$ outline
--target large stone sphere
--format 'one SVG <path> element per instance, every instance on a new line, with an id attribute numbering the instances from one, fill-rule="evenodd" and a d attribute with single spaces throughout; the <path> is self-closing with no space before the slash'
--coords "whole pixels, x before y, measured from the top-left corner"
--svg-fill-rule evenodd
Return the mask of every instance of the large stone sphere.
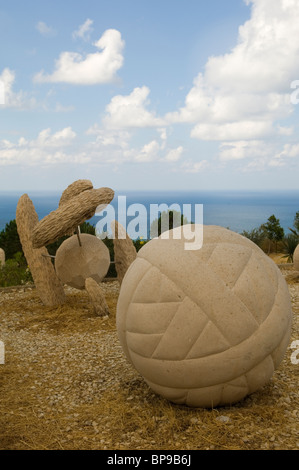
<path id="1" fill-rule="evenodd" d="M 299 244 L 298 244 L 294 252 L 293 258 L 294 264 L 294 269 L 297 271 L 299 271 Z"/>
<path id="2" fill-rule="evenodd" d="M 139 251 L 136 259 L 129 268 L 123 280 L 117 307 L 117 328 L 120 341 L 127 358 L 155 392 L 175 403 L 198 407 L 210 407 L 233 404 L 264 386 L 280 363 L 289 344 L 292 315 L 291 304 L 287 284 L 274 262 L 249 240 L 229 230 L 216 226 L 203 226 L 203 247 L 197 251 L 185 250 L 185 238 L 164 240 L 160 237 L 149 242 Z M 169 233 L 178 233 L 180 227 Z"/>
<path id="3" fill-rule="evenodd" d="M 61 282 L 77 289 L 85 289 L 85 282 L 87 278 L 93 278 L 96 282 L 100 283 L 107 273 L 110 265 L 110 256 L 109 251 L 103 241 L 92 235 L 86 234 L 80 234 L 81 247 L 76 234 L 63 242 L 57 251 L 55 261 L 55 267 L 57 275 Z"/>

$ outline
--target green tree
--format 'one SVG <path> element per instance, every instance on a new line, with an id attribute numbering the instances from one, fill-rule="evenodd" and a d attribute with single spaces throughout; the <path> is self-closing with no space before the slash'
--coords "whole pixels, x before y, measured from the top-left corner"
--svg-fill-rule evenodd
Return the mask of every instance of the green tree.
<path id="1" fill-rule="evenodd" d="M 262 244 L 266 237 L 266 234 L 264 229 L 260 226 L 260 227 L 252 229 L 251 231 L 245 231 L 245 230 L 240 234 L 243 236 L 249 239 L 257 245 L 261 247 Z"/>
<path id="2" fill-rule="evenodd" d="M 297 211 L 295 215 L 293 224 L 293 228 L 289 228 L 289 229 L 292 233 L 293 234 L 299 239 L 299 211 Z"/>
<path id="3" fill-rule="evenodd" d="M 276 251 L 277 253 L 277 242 L 282 240 L 284 237 L 284 229 L 281 227 L 279 219 L 276 218 L 275 215 L 271 215 L 265 224 L 261 225 L 261 227 L 266 233 L 268 240 L 269 238 L 268 253 L 270 253 L 271 246 L 271 242 L 275 242 Z"/>
<path id="4" fill-rule="evenodd" d="M 0 232 L 0 247 L 5 251 L 6 259 L 13 259 L 15 254 L 18 252 L 23 252 L 18 233 L 17 228 L 16 220 L 14 219 L 6 224 L 5 229 Z"/>
<path id="5" fill-rule="evenodd" d="M 186 217 L 178 211 L 163 211 L 158 218 L 154 220 L 151 224 L 150 231 L 151 236 L 156 235 L 160 236 L 164 232 L 188 223 L 188 221 Z"/>
<path id="6" fill-rule="evenodd" d="M 287 258 L 287 262 L 293 263 L 293 258 L 294 252 L 297 246 L 299 241 L 298 236 L 293 233 L 291 233 L 286 236 L 283 241 L 284 248 L 283 249 L 284 254 L 285 252 L 284 258 Z"/>

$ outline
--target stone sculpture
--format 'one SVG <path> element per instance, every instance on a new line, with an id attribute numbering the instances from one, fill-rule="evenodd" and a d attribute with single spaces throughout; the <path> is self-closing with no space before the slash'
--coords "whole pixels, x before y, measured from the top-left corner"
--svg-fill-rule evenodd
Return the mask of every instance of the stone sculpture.
<path id="1" fill-rule="evenodd" d="M 264 386 L 269 380 L 283 358 L 289 342 L 292 316 L 290 297 L 286 282 L 274 262 L 249 240 L 229 230 L 215 226 L 204 226 L 203 231 L 203 246 L 200 250 L 190 251 L 184 249 L 184 239 L 181 226 L 175 229 L 176 238 L 168 240 L 159 238 L 151 240 L 138 253 L 136 259 L 129 268 L 122 282 L 117 308 L 117 332 L 126 357 L 143 377 L 152 390 L 175 403 L 198 407 L 213 407 L 233 404 Z M 179 232 L 181 230 L 181 239 L 176 239 Z"/>
<path id="2" fill-rule="evenodd" d="M 294 264 L 294 269 L 297 271 L 299 271 L 299 244 L 298 244 L 294 252 L 293 258 Z"/>
<path id="3" fill-rule="evenodd" d="M 0 249 L 0 268 L 2 265 L 2 268 L 5 264 L 5 253 L 3 249 L 1 247 Z"/>
<path id="4" fill-rule="evenodd" d="M 132 263 L 136 258 L 137 254 L 136 249 L 131 239 L 124 229 L 121 224 L 116 221 L 112 221 L 111 226 L 114 236 L 113 240 L 114 248 L 114 256 L 115 266 L 119 283 L 121 284 L 127 270 Z"/>
<path id="5" fill-rule="evenodd" d="M 109 316 L 109 309 L 105 298 L 102 290 L 98 283 L 92 278 L 87 278 L 85 282 L 85 287 L 90 297 L 92 303 L 94 307 L 94 310 L 96 314 L 102 317 L 107 316 Z"/>
<path id="6" fill-rule="evenodd" d="M 32 234 L 33 246 L 37 248 L 48 245 L 63 236 L 75 232 L 80 225 L 87 220 L 93 217 L 98 206 L 102 205 L 104 207 L 111 202 L 114 196 L 114 191 L 109 188 L 101 188 L 99 189 L 94 189 L 86 190 L 66 201 L 59 206 L 59 208 L 52 212 L 41 220 L 34 229 Z"/>
<path id="7" fill-rule="evenodd" d="M 63 205 L 71 199 L 77 196 L 83 192 L 87 190 L 89 190 L 93 189 L 93 185 L 91 181 L 87 180 L 77 180 L 71 184 L 64 190 L 60 199 L 59 206 Z"/>
<path id="8" fill-rule="evenodd" d="M 17 226 L 24 253 L 41 299 L 44 304 L 52 306 L 64 302 L 65 296 L 62 283 L 67 284 L 78 289 L 84 289 L 87 280 L 87 286 L 95 308 L 99 313 L 104 315 L 108 308 L 100 288 L 97 283 L 103 279 L 108 271 L 110 264 L 110 256 L 109 251 L 102 241 L 92 235 L 80 234 L 80 225 L 94 215 L 97 209 L 102 210 L 114 198 L 114 191 L 109 188 L 94 189 L 90 180 L 78 180 L 68 186 L 61 196 L 58 208 L 39 221 L 32 202 L 27 195 L 23 195 L 18 202 L 17 213 Z M 48 253 L 46 246 L 67 235 L 71 237 L 62 243 L 56 254 L 55 261 L 55 270 Z M 96 289 L 99 298 L 95 301 Z M 102 298 L 102 311 L 99 305 Z M 93 279 L 98 288 L 96 288 Z"/>
<path id="9" fill-rule="evenodd" d="M 32 233 L 35 227 L 38 223 L 38 216 L 31 200 L 26 193 L 19 200 L 17 205 L 16 216 L 17 229 L 24 253 L 36 287 L 39 296 L 44 305 L 51 306 L 55 306 L 64 303 L 65 299 L 65 295 L 63 287 L 56 274 L 51 260 L 48 256 L 48 250 L 44 247 L 37 249 L 33 247 Z"/>
<path id="10" fill-rule="evenodd" d="M 86 234 L 80 234 L 80 245 L 77 236 L 75 235 L 65 240 L 56 252 L 55 263 L 55 268 L 58 276 L 62 283 L 78 289 L 84 289 L 86 279 L 93 278 L 97 283 L 101 282 L 107 273 L 110 265 L 110 256 L 109 251 L 103 241 L 92 235 Z"/>

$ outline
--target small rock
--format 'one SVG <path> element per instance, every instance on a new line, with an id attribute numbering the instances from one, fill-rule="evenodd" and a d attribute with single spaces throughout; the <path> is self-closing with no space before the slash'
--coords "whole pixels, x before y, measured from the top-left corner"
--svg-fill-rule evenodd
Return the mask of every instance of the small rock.
<path id="1" fill-rule="evenodd" d="M 193 417 L 193 418 L 190 419 L 190 423 L 193 424 L 197 424 L 199 422 L 198 418 Z"/>
<path id="2" fill-rule="evenodd" d="M 216 420 L 222 423 L 227 423 L 231 421 L 231 420 L 228 416 L 222 415 L 221 415 L 217 417 Z"/>

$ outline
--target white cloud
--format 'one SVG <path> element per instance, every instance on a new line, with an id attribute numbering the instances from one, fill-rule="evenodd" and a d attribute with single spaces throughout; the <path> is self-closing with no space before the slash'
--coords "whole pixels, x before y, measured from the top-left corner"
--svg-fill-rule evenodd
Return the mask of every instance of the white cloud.
<path id="1" fill-rule="evenodd" d="M 16 73 L 8 68 L 5 68 L 0 75 L 0 81 L 4 99 L 0 104 L 0 109 L 3 105 L 4 108 L 12 108 L 29 109 L 35 107 L 37 104 L 35 99 L 28 96 L 28 94 L 22 91 L 15 92 L 14 88 L 16 77 Z"/>
<path id="2" fill-rule="evenodd" d="M 122 67 L 124 59 L 122 53 L 124 46 L 124 42 L 121 37 L 121 33 L 113 28 L 105 31 L 100 39 L 93 44 L 99 51 L 88 54 L 84 57 L 80 54 L 75 52 L 62 52 L 59 58 L 56 62 L 54 72 L 48 76 L 44 71 L 39 72 L 34 78 L 35 81 L 40 83 L 49 82 L 55 83 L 60 82 L 68 83 L 78 85 L 91 85 L 109 83 L 116 79 L 116 72 Z"/>
<path id="3" fill-rule="evenodd" d="M 157 127 L 163 126 L 166 123 L 160 118 L 156 117 L 155 113 L 147 110 L 146 107 L 149 103 L 148 97 L 150 92 L 149 88 L 145 86 L 135 88 L 130 95 L 120 95 L 114 96 L 106 108 L 106 115 L 103 120 L 104 125 L 109 128 L 134 128 Z"/>
<path id="4" fill-rule="evenodd" d="M 38 30 L 41 35 L 46 36 L 52 36 L 56 34 L 56 32 L 52 27 L 48 26 L 45 22 L 41 21 L 39 21 L 36 25 L 36 29 Z"/>
<path id="5" fill-rule="evenodd" d="M 191 133 L 191 136 L 203 140 L 215 141 L 230 140 L 237 140 L 242 139 L 246 140 L 256 139 L 271 135 L 274 131 L 272 127 L 272 123 L 268 121 L 243 121 L 239 122 L 226 123 L 219 125 L 214 123 L 210 124 L 199 124 L 195 126 Z"/>
<path id="6" fill-rule="evenodd" d="M 289 144 L 289 143 L 284 145 L 282 150 L 281 151 L 276 153 L 273 158 L 270 159 L 269 164 L 270 166 L 275 167 L 280 167 L 290 163 L 290 159 L 298 159 L 299 155 L 299 145 L 298 143 L 294 144 Z"/>
<path id="7" fill-rule="evenodd" d="M 158 154 L 160 149 L 160 147 L 159 143 L 155 140 L 154 140 L 144 145 L 140 152 L 136 154 L 135 160 L 138 162 L 148 162 L 156 160 L 158 158 Z"/>
<path id="8" fill-rule="evenodd" d="M 274 141 L 270 142 L 263 140 L 253 140 L 249 141 L 245 140 L 244 141 L 228 142 L 223 142 L 220 146 L 219 157 L 220 161 L 234 163 L 239 165 L 239 169 L 244 172 L 251 171 L 260 171 L 270 167 L 281 167 L 289 164 L 291 159 L 293 159 L 295 166 L 298 160 L 299 154 L 299 144 L 282 144 Z"/>
<path id="9" fill-rule="evenodd" d="M 55 112 L 60 113 L 66 113 L 71 112 L 75 110 L 75 107 L 71 105 L 72 106 L 65 106 L 58 102 L 57 101 L 54 110 Z"/>
<path id="10" fill-rule="evenodd" d="M 61 147 L 68 146 L 72 143 L 76 136 L 76 134 L 71 127 L 67 127 L 51 135 L 51 129 L 49 128 L 44 130 L 40 132 L 36 141 L 34 141 L 30 144 L 31 146 L 50 147 Z"/>
<path id="11" fill-rule="evenodd" d="M 173 149 L 168 152 L 165 158 L 167 161 L 172 162 L 177 162 L 181 157 L 184 150 L 182 146 L 178 146 L 180 147 Z"/>
<path id="12" fill-rule="evenodd" d="M 223 142 L 220 146 L 219 159 L 222 161 L 230 161 L 241 160 L 249 158 L 252 159 L 257 158 L 263 158 L 268 156 L 269 150 L 265 142 L 261 140 L 253 140 L 249 141 L 245 140 L 239 140 L 241 141 L 229 142 Z"/>
<path id="13" fill-rule="evenodd" d="M 96 124 L 90 128 L 86 131 L 86 135 L 92 135 L 96 136 L 96 140 L 90 143 L 89 146 L 95 149 L 97 148 L 99 149 L 108 148 L 116 148 L 124 150 L 128 149 L 129 145 L 129 142 L 131 138 L 131 134 L 124 130 L 109 130 L 101 128 Z"/>
<path id="14" fill-rule="evenodd" d="M 180 168 L 176 170 L 176 171 L 188 173 L 197 173 L 201 172 L 207 168 L 209 167 L 209 162 L 206 160 L 202 160 L 200 161 L 195 162 L 193 161 L 188 161 L 183 163 Z"/>
<path id="15" fill-rule="evenodd" d="M 65 163 L 86 163 L 89 159 L 84 152 L 79 153 L 71 152 L 67 152 L 68 147 L 74 150 L 72 146 L 76 137 L 75 133 L 69 126 L 52 134 L 50 129 L 41 130 L 36 140 L 26 140 L 23 136 L 15 143 L 5 140 L 0 141 L 0 166 L 7 165 L 20 165 L 25 166 L 58 164 Z"/>
<path id="16" fill-rule="evenodd" d="M 72 36 L 73 36 L 74 39 L 79 38 L 85 41 L 88 41 L 90 38 L 90 33 L 92 32 L 93 28 L 92 29 L 93 21 L 94 20 L 88 19 L 83 23 L 83 24 L 79 26 L 78 30 L 74 31 Z"/>
<path id="17" fill-rule="evenodd" d="M 186 97 L 184 106 L 177 111 L 166 115 L 167 121 L 173 123 L 187 122 L 195 125 L 191 133 L 192 137 L 204 140 L 253 140 L 289 134 L 290 130 L 276 125 L 276 123 L 290 116 L 294 110 L 290 98 L 291 91 L 290 85 L 299 75 L 299 30 L 298 26 L 299 4 L 297 0 L 254 0 L 246 2 L 252 6 L 251 18 L 239 28 L 238 44 L 227 54 L 209 58 L 202 73 L 195 78 L 193 86 Z"/>
<path id="18" fill-rule="evenodd" d="M 293 134 L 294 130 L 294 128 L 293 127 L 279 126 L 279 125 L 277 126 L 278 132 L 279 134 L 285 136 L 291 136 Z"/>

